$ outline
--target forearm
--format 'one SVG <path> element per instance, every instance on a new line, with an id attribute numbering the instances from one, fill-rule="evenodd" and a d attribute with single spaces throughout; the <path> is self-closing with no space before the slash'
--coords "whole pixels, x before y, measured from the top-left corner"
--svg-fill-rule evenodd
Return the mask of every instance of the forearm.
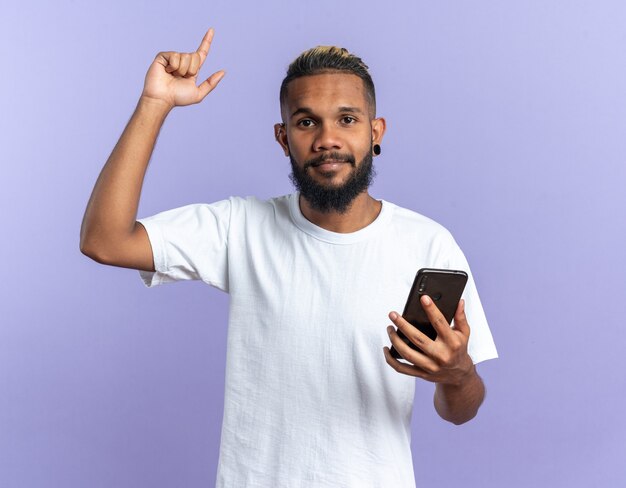
<path id="1" fill-rule="evenodd" d="M 83 251 L 107 245 L 107 242 L 121 236 L 131 233 L 135 225 L 141 190 L 147 167 L 161 127 L 171 108 L 160 102 L 142 97 L 139 101 L 135 110 L 123 133 L 98 177 L 86 209 L 81 227 L 80 244 Z"/>
<path id="2" fill-rule="evenodd" d="M 477 373 L 473 365 L 471 371 L 463 381 L 457 385 L 437 383 L 434 398 L 434 405 L 437 412 L 441 418 L 458 425 L 466 422 L 470 420 L 476 415 L 485 395 L 485 389 L 482 380 Z"/>

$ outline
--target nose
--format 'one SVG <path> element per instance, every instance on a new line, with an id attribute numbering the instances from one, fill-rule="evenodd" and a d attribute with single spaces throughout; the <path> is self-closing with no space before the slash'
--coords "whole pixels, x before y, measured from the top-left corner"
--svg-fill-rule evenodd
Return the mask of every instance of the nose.
<path id="1" fill-rule="evenodd" d="M 343 145 L 339 136 L 337 128 L 336 128 L 329 124 L 320 124 L 319 128 L 313 143 L 313 151 L 318 152 L 332 150 L 337 150 L 341 149 Z"/>

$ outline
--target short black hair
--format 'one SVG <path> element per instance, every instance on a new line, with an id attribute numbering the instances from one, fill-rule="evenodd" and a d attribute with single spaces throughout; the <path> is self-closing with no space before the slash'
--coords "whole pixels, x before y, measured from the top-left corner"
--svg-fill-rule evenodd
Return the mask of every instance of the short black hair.
<path id="1" fill-rule="evenodd" d="M 342 72 L 353 74 L 359 77 L 363 82 L 370 107 L 370 116 L 374 118 L 376 111 L 375 87 L 367 66 L 361 59 L 344 48 L 335 46 L 317 46 L 302 53 L 289 65 L 286 76 L 283 80 L 280 89 L 280 102 L 282 107 L 286 99 L 288 84 L 295 79 L 301 77 L 327 73 Z"/>

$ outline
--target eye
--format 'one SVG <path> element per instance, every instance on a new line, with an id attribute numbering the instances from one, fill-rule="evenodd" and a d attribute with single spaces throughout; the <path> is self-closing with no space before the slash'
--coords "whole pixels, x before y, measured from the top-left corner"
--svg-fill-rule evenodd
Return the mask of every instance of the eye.
<path id="1" fill-rule="evenodd" d="M 353 124 L 357 121 L 356 120 L 354 117 L 350 116 L 343 116 L 341 120 L 343 124 L 349 125 Z"/>
<path id="2" fill-rule="evenodd" d="M 314 125 L 314 121 L 310 119 L 303 119 L 299 121 L 298 121 L 297 125 L 300 127 L 304 127 L 306 128 L 311 127 Z"/>

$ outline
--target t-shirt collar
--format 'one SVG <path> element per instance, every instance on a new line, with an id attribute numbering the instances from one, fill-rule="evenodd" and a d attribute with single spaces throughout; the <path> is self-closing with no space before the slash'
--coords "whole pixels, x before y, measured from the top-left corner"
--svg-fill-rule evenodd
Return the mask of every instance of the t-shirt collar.
<path id="1" fill-rule="evenodd" d="M 323 241 L 335 244 L 350 244 L 371 238 L 379 234 L 389 221 L 393 212 L 393 205 L 384 200 L 380 200 L 382 204 L 381 211 L 374 221 L 365 227 L 357 231 L 349 233 L 338 233 L 322 228 L 311 222 L 302 214 L 299 203 L 299 192 L 293 192 L 289 197 L 289 207 L 291 216 L 294 223 L 300 230 L 311 236 Z"/>

